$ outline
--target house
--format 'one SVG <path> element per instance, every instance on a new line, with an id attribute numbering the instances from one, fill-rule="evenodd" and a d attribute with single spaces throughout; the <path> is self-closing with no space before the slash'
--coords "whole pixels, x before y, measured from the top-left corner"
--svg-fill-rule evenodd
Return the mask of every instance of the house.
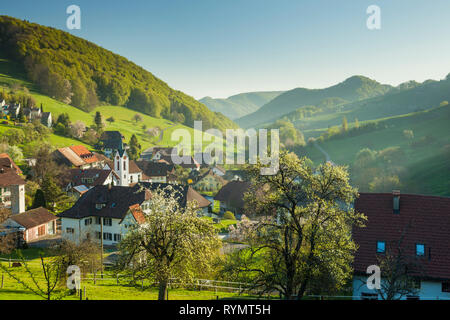
<path id="1" fill-rule="evenodd" d="M 35 120 L 36 119 L 40 119 L 42 115 L 41 113 L 41 109 L 39 108 L 30 108 L 24 107 L 23 109 L 23 113 L 26 118 L 31 121 Z"/>
<path id="2" fill-rule="evenodd" d="M 223 176 L 223 178 L 229 181 L 243 181 L 247 180 L 247 173 L 243 170 L 228 170 Z"/>
<path id="3" fill-rule="evenodd" d="M 194 188 L 199 191 L 214 191 L 218 190 L 228 183 L 228 181 L 227 181 L 220 176 L 215 174 L 212 169 L 208 169 L 204 174 L 198 176 L 194 184 Z"/>
<path id="4" fill-rule="evenodd" d="M 64 165 L 69 167 L 73 167 L 82 169 L 97 168 L 102 168 L 104 165 L 104 161 L 103 161 L 85 147 L 81 145 L 60 148 L 54 151 L 53 155 L 55 160 L 59 164 Z"/>
<path id="5" fill-rule="evenodd" d="M 56 234 L 57 230 L 57 226 L 56 223 L 58 218 L 54 215 L 50 213 L 47 209 L 41 207 L 10 216 L 2 225 L 2 227 L 13 230 L 22 230 L 25 242 L 35 241 L 47 236 Z"/>
<path id="6" fill-rule="evenodd" d="M 5 227 L 9 229 L 13 229 L 22 230 L 25 242 L 28 242 L 38 240 L 49 235 L 53 235 L 57 233 L 57 227 L 56 223 L 58 218 L 54 215 L 50 213 L 47 209 L 41 207 L 39 208 L 33 209 L 22 213 L 13 215 L 6 220 L 1 226 Z"/>
<path id="7" fill-rule="evenodd" d="M 176 148 L 168 147 L 155 147 L 152 149 L 152 153 L 151 160 L 156 161 L 157 161 L 163 158 L 164 157 L 170 157 L 172 153 L 176 154 L 177 153 L 177 149 Z"/>
<path id="8" fill-rule="evenodd" d="M 361 193 L 359 198 L 354 203 L 355 210 L 364 213 L 368 219 L 365 223 L 366 227 L 353 229 L 353 239 L 359 247 L 355 254 L 354 263 L 353 295 L 356 299 L 369 297 L 378 299 L 378 293 L 369 289 L 366 284 L 368 266 L 379 264 L 378 258 L 383 257 L 388 251 L 395 255 L 398 251 L 401 238 L 401 248 L 405 256 L 412 260 L 420 266 L 420 272 L 415 271 L 416 277 L 415 285 L 417 289 L 417 295 L 412 297 L 403 297 L 403 299 L 409 298 L 420 299 L 450 299 L 450 198 L 409 194 L 401 194 L 398 190 L 391 193 Z"/>
<path id="9" fill-rule="evenodd" d="M 14 162 L 7 154 L 3 153 L 4 154 L 0 154 L 0 206 L 7 208 L 10 208 L 13 214 L 17 214 L 21 213 L 25 211 L 25 183 L 24 179 L 20 176 L 22 172 L 19 168 Z"/>
<path id="10" fill-rule="evenodd" d="M 41 124 L 49 128 L 53 127 L 52 126 L 53 119 L 52 121 L 52 116 L 51 112 L 42 112 L 41 117 Z"/>
<path id="11" fill-rule="evenodd" d="M 113 170 L 109 169 L 99 169 L 95 168 L 93 169 L 71 169 L 69 170 L 65 179 L 65 189 L 68 194 L 73 196 L 77 199 L 88 190 L 94 186 L 99 185 L 106 185 L 110 184 L 117 185 L 119 184 L 119 177 Z"/>
<path id="12" fill-rule="evenodd" d="M 109 158 L 111 158 L 114 153 L 118 150 L 120 150 L 124 149 L 124 145 L 123 141 L 124 137 L 119 131 L 104 131 L 100 139 L 102 152 Z"/>
<path id="13" fill-rule="evenodd" d="M 236 215 L 240 215 L 245 213 L 244 193 L 247 192 L 250 186 L 250 182 L 240 181 L 230 181 L 221 188 L 213 199 L 220 202 L 220 212 L 231 211 Z"/>
<path id="14" fill-rule="evenodd" d="M 156 162 L 144 160 L 136 161 L 136 165 L 142 170 L 144 177 L 141 181 L 150 182 L 155 182 L 168 183 L 171 178 L 174 175 L 175 171 L 174 165 L 172 165 L 162 162 Z"/>
<path id="15" fill-rule="evenodd" d="M 6 110 L 6 114 L 10 116 L 12 118 L 17 118 L 19 114 L 21 106 L 20 103 L 11 103 Z"/>
<path id="16" fill-rule="evenodd" d="M 62 238 L 76 242 L 79 242 L 85 239 L 91 239 L 99 242 L 103 239 L 104 245 L 117 245 L 130 229 L 144 221 L 144 214 L 150 212 L 152 190 L 159 188 L 164 188 L 168 184 L 154 183 L 138 183 L 129 187 L 108 185 L 108 186 L 99 185 L 94 187 L 89 190 L 79 198 L 72 208 L 65 211 L 59 215 L 61 219 Z M 178 192 L 180 205 L 184 207 L 188 201 L 197 200 L 199 210 L 203 210 L 209 206 L 210 202 L 204 198 L 194 190 L 187 186 L 173 185 L 172 187 Z"/>

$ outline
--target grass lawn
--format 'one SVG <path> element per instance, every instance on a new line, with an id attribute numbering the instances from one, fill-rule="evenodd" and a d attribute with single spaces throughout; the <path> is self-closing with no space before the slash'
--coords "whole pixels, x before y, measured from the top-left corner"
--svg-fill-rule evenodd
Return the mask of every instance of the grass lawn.
<path id="1" fill-rule="evenodd" d="M 158 288 L 149 286 L 149 281 L 144 281 L 144 290 L 139 282 L 136 286 L 129 285 L 124 279 L 120 279 L 117 285 L 117 281 L 110 272 L 106 271 L 102 281 L 98 275 L 95 285 L 92 279 L 82 279 L 81 287 L 86 289 L 86 294 L 89 300 L 156 300 L 158 295 Z M 169 289 L 169 300 L 199 300 L 230 299 L 256 298 L 257 297 L 245 294 L 241 295 L 233 292 L 222 292 L 190 290 L 178 288 Z M 11 278 L 5 273 L 4 276 L 4 287 L 0 291 L 0 300 L 43 300 L 39 296 L 25 289 L 15 280 Z M 38 280 L 39 284 L 44 284 L 40 263 L 39 256 L 40 249 L 31 248 L 22 251 L 25 258 L 30 260 L 28 265 L 35 275 Z M 24 282 L 31 284 L 31 279 L 23 267 L 11 268 L 16 275 Z M 78 300 L 80 297 L 72 296 L 67 296 L 62 300 Z M 11 259 L 17 259 L 19 254 L 13 253 Z M 9 259 L 10 255 L 0 255 L 0 258 Z M 9 264 L 5 261 L 0 261 L 5 267 Z M 87 277 L 92 278 L 92 274 Z"/>

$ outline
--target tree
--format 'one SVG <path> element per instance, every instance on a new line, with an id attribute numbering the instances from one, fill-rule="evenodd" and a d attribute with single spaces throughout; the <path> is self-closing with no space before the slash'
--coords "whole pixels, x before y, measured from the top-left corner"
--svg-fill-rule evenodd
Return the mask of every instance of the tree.
<path id="1" fill-rule="evenodd" d="M 263 293 L 277 291 L 287 299 L 303 297 L 307 291 L 314 292 L 318 283 L 325 284 L 329 290 L 338 290 L 351 278 L 352 270 L 351 265 L 356 246 L 351 237 L 352 226 L 361 226 L 364 216 L 360 213 L 355 212 L 351 205 L 358 193 L 349 183 L 348 174 L 345 167 L 333 166 L 327 162 L 313 169 L 310 160 L 304 157 L 300 159 L 294 154 L 282 152 L 279 159 L 279 172 L 274 175 L 261 175 L 260 170 L 263 166 L 259 164 L 246 168 L 252 183 L 244 196 L 248 213 L 252 212 L 259 221 L 250 228 L 244 238 L 249 247 L 232 253 L 226 260 L 225 269 L 236 274 L 237 278 L 252 283 L 254 288 Z"/>
<path id="2" fill-rule="evenodd" d="M 348 131 L 348 122 L 346 117 L 343 117 L 342 124 L 342 129 L 344 132 Z"/>
<path id="3" fill-rule="evenodd" d="M 130 270 L 136 275 L 149 278 L 158 283 L 159 289 L 158 300 L 166 300 L 168 282 L 172 278 L 177 278 L 177 282 L 185 282 L 191 280 L 194 276 L 211 269 L 214 258 L 218 252 L 220 242 L 215 229 L 211 222 L 197 216 L 198 208 L 196 202 L 188 202 L 185 208 L 180 203 L 180 196 L 174 187 L 169 186 L 164 189 L 153 190 L 149 213 L 144 213 L 145 222 L 130 230 L 124 239 L 120 242 L 119 247 L 121 253 L 120 268 Z"/>
<path id="4" fill-rule="evenodd" d="M 129 145 L 129 149 L 127 152 L 131 160 L 137 160 L 140 156 L 141 150 L 141 146 L 138 141 L 134 133 L 130 139 Z"/>
<path id="5" fill-rule="evenodd" d="M 102 130 L 104 125 L 103 122 L 103 118 L 100 112 L 98 110 L 95 115 L 94 122 L 96 126 L 97 131 L 101 131 Z"/>
<path id="6" fill-rule="evenodd" d="M 7 150 L 8 155 L 11 157 L 14 162 L 17 162 L 22 160 L 23 158 L 23 154 L 21 150 L 18 146 L 9 146 Z"/>
<path id="7" fill-rule="evenodd" d="M 141 115 L 139 114 L 135 114 L 132 119 L 137 123 L 137 122 L 141 122 L 143 120 Z"/>
<path id="8" fill-rule="evenodd" d="M 75 138 L 79 138 L 78 139 L 82 138 L 86 130 L 86 126 L 85 123 L 80 120 L 77 120 L 76 122 L 70 125 L 70 135 Z"/>
<path id="9" fill-rule="evenodd" d="M 44 193 L 41 189 L 38 189 L 35 194 L 34 201 L 33 199 L 32 209 L 42 207 L 46 208 L 47 206 Z"/>
<path id="10" fill-rule="evenodd" d="M 25 270 L 31 280 L 31 284 L 23 278 L 21 278 L 0 262 L 0 269 L 1 269 L 20 284 L 26 289 L 46 300 L 59 300 L 67 295 L 67 291 L 63 290 L 56 297 L 55 294 L 58 290 L 57 286 L 60 281 L 63 271 L 59 264 L 57 262 L 56 258 L 48 258 L 46 263 L 43 257 L 42 253 L 40 253 L 40 261 L 42 272 L 39 276 L 29 268 L 27 263 L 22 254 L 19 254 L 20 259 L 25 268 Z M 44 278 L 44 287 L 41 286 L 38 279 Z"/>
<path id="11" fill-rule="evenodd" d="M 415 285 L 415 279 L 423 275 L 422 266 L 416 257 L 405 253 L 405 249 L 403 243 L 405 237 L 410 227 L 410 223 L 403 230 L 399 240 L 386 248 L 386 253 L 378 257 L 378 264 L 380 267 L 381 275 L 383 276 L 380 282 L 380 287 L 377 291 L 383 300 L 398 300 L 408 295 L 416 295 L 418 291 Z"/>
<path id="12" fill-rule="evenodd" d="M 226 219 L 232 220 L 236 220 L 234 214 L 230 211 L 226 211 L 224 214 L 223 218 Z"/>
<path id="13" fill-rule="evenodd" d="M 57 258 L 59 263 L 63 270 L 67 270 L 68 266 L 74 265 L 78 266 L 83 274 L 96 272 L 98 270 L 102 269 L 101 260 L 101 249 L 98 244 L 89 240 L 85 240 L 78 244 L 67 240 L 65 240 L 53 247 L 51 251 L 54 253 Z"/>
<path id="14" fill-rule="evenodd" d="M 355 125 L 354 123 L 355 128 L 359 128 L 360 126 L 358 118 L 355 118 Z"/>
<path id="15" fill-rule="evenodd" d="M 39 185 L 42 185 L 45 176 L 50 175 L 58 176 L 62 173 L 62 169 L 58 166 L 54 160 L 53 155 L 53 147 L 48 144 L 41 144 L 35 152 L 34 157 L 36 160 L 34 167 L 32 168 L 33 174 L 34 179 L 38 182 Z"/>
<path id="16" fill-rule="evenodd" d="M 107 120 L 110 124 L 111 125 L 114 121 L 115 123 L 115 118 L 112 116 L 106 119 L 106 122 Z"/>

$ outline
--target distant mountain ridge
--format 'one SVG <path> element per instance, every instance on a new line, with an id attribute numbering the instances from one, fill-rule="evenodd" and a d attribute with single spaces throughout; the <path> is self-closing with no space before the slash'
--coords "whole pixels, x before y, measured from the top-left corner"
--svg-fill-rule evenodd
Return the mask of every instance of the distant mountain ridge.
<path id="1" fill-rule="evenodd" d="M 285 91 L 262 91 L 260 92 L 252 92 L 237 94 L 224 99 L 212 98 L 208 96 L 201 99 L 199 101 L 207 106 L 212 111 L 219 112 L 233 120 L 239 118 L 256 111 L 262 106 L 283 93 Z"/>
<path id="2" fill-rule="evenodd" d="M 266 104 L 256 111 L 246 116 L 239 118 L 235 122 L 244 127 L 256 126 L 265 123 L 273 121 L 288 113 L 293 111 L 299 107 L 311 105 L 316 105 L 327 99 L 342 99 L 349 102 L 361 100 L 386 94 L 395 87 L 381 84 L 376 81 L 363 76 L 353 76 L 338 84 L 324 89 L 315 89 L 297 88 L 284 92 Z"/>
<path id="3" fill-rule="evenodd" d="M 125 107 L 142 112 L 153 117 L 167 119 L 192 127 L 195 120 L 202 120 L 204 129 L 213 128 L 224 129 L 237 127 L 237 125 L 220 113 L 213 112 L 192 97 L 170 87 L 151 73 L 123 57 L 101 47 L 93 43 L 63 31 L 7 16 L 0 16 L 0 53 L 11 60 L 19 64 L 24 68 L 27 79 L 35 85 L 44 94 L 88 112 L 99 106 L 106 104 Z"/>

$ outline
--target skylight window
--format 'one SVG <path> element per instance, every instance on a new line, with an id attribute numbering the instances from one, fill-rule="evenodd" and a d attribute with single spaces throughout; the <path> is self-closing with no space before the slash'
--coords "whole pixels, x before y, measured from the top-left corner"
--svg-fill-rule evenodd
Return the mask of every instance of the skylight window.
<path id="1" fill-rule="evenodd" d="M 386 243 L 383 241 L 377 241 L 377 253 L 385 253 L 386 251 Z"/>
<path id="2" fill-rule="evenodd" d="M 425 245 L 423 244 L 416 244 L 416 255 L 419 256 L 425 256 Z"/>

